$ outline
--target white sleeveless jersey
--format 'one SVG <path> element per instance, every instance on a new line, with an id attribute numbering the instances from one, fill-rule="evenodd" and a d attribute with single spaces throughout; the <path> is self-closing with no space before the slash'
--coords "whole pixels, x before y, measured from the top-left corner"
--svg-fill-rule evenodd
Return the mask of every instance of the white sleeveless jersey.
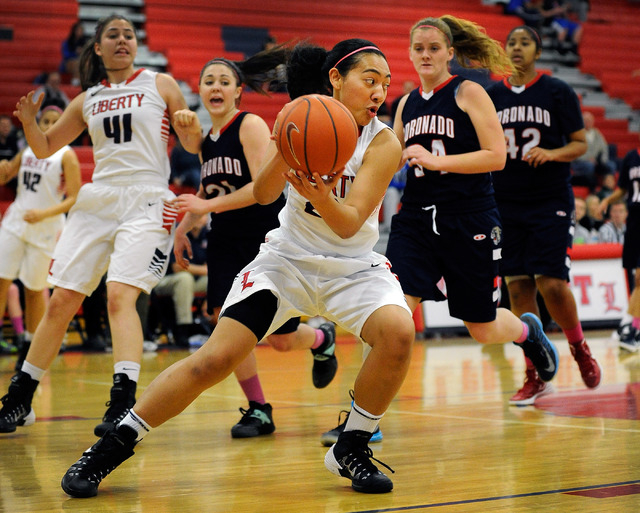
<path id="1" fill-rule="evenodd" d="M 158 91 L 156 84 L 157 72 L 139 69 L 125 82 L 118 84 L 111 84 L 106 81 L 87 89 L 83 109 L 83 114 L 93 144 L 94 158 L 96 165 L 93 174 L 93 182 L 111 185 L 123 185 L 140 184 L 168 186 L 170 167 L 167 151 L 170 123 L 166 104 Z"/>
<path id="2" fill-rule="evenodd" d="M 279 216 L 281 227 L 272 231 L 267 234 L 267 241 L 290 240 L 303 248 L 316 254 L 331 256 L 345 256 L 352 257 L 364 255 L 372 251 L 379 237 L 378 226 L 379 205 L 355 235 L 346 239 L 340 238 L 311 207 L 307 200 L 290 186 L 287 201 Z M 344 202 L 353 181 L 362 164 L 364 155 L 369 145 L 376 135 L 382 130 L 389 127 L 376 118 L 363 129 L 353 155 L 347 164 L 341 179 L 334 189 L 333 194 L 338 202 Z"/>
<path id="3" fill-rule="evenodd" d="M 23 237 L 28 233 L 45 229 L 55 233 L 61 229 L 64 223 L 64 214 L 49 217 L 34 225 L 29 225 L 23 218 L 24 214 L 30 209 L 45 209 L 58 204 L 64 199 L 62 190 L 63 178 L 62 160 L 65 153 L 72 148 L 65 146 L 49 157 L 44 159 L 37 159 L 29 146 L 23 151 L 18 176 L 18 187 L 15 201 L 11 204 L 3 221 L 3 227 L 17 235 Z"/>
<path id="4" fill-rule="evenodd" d="M 15 204 L 24 212 L 31 209 L 45 209 L 56 205 L 62 201 L 63 197 L 62 185 L 64 177 L 63 173 L 62 160 L 65 153 L 71 150 L 70 146 L 65 146 L 49 157 L 44 159 L 37 159 L 32 150 L 28 147 L 24 150 L 18 175 L 18 186 Z"/>

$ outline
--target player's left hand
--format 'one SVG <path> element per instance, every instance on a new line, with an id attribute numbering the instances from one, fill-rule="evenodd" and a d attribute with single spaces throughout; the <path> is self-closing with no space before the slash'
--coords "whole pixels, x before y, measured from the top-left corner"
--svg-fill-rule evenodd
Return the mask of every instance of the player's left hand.
<path id="1" fill-rule="evenodd" d="M 173 201 L 173 205 L 178 208 L 179 213 L 189 212 L 198 215 L 203 215 L 211 211 L 206 200 L 193 194 L 182 194 Z"/>
<path id="2" fill-rule="evenodd" d="M 551 151 L 543 148 L 535 147 L 531 149 L 524 155 L 523 160 L 533 167 L 537 167 L 547 162 L 554 160 Z"/>
<path id="3" fill-rule="evenodd" d="M 45 218 L 43 211 L 39 209 L 31 209 L 24 214 L 23 219 L 27 222 L 31 224 L 37 223 Z"/>
<path id="4" fill-rule="evenodd" d="M 418 165 L 425 169 L 432 170 L 439 170 L 438 161 L 438 157 L 419 144 L 415 144 L 409 146 L 403 150 L 402 159 L 402 163 L 408 162 L 409 166 L 413 167 Z"/>

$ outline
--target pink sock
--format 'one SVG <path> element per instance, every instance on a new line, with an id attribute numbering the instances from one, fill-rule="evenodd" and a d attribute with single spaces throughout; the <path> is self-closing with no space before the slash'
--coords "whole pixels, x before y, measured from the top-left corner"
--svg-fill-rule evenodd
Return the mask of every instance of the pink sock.
<path id="1" fill-rule="evenodd" d="M 527 339 L 529 332 L 528 325 L 525 323 L 521 321 L 522 327 L 523 325 L 523 330 L 522 334 L 519 338 L 514 341 L 517 343 L 522 343 Z"/>
<path id="2" fill-rule="evenodd" d="M 239 383 L 245 395 L 249 401 L 253 401 L 257 402 L 261 404 L 265 404 L 266 402 L 260 381 L 259 377 L 257 374 L 247 380 L 239 381 Z"/>
<path id="3" fill-rule="evenodd" d="M 24 329 L 23 318 L 18 316 L 19 317 L 13 317 L 10 319 L 16 335 L 20 335 L 24 333 Z"/>
<path id="4" fill-rule="evenodd" d="M 631 324 L 636 330 L 640 330 L 640 318 L 636 317 L 634 317 Z"/>
<path id="5" fill-rule="evenodd" d="M 323 331 L 319 329 L 315 329 L 315 341 L 313 345 L 312 344 L 311 349 L 315 349 L 319 347 L 324 341 L 324 333 Z"/>
<path id="6" fill-rule="evenodd" d="M 581 342 L 584 340 L 584 336 L 582 328 L 580 323 L 572 329 L 562 329 L 567 339 L 570 344 L 576 344 Z"/>

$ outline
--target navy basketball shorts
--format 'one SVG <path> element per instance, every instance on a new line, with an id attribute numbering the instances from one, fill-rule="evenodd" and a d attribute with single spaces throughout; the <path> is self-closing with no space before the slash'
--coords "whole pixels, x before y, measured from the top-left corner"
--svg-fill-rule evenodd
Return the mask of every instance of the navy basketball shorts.
<path id="1" fill-rule="evenodd" d="M 640 267 L 640 212 L 636 212 L 634 208 L 630 211 L 626 221 L 627 228 L 625 234 L 622 258 L 622 264 L 624 269 L 635 269 Z"/>
<path id="2" fill-rule="evenodd" d="M 500 264 L 500 272 L 502 276 L 532 276 L 541 275 L 569 280 L 570 262 L 568 251 L 572 246 L 574 221 L 574 205 L 563 201 L 556 200 L 537 203 L 517 203 L 503 202 L 499 203 L 499 211 L 503 221 L 504 237 L 502 260 Z"/>
<path id="3" fill-rule="evenodd" d="M 499 296 L 498 277 L 498 262 L 500 258 L 502 237 L 500 217 L 496 208 L 472 213 L 442 213 L 431 209 L 403 208 L 393 218 L 386 255 L 392 265 L 392 270 L 398 277 L 405 294 L 427 300 L 441 301 L 447 298 L 450 315 L 468 322 L 492 322 L 496 317 L 496 309 Z"/>

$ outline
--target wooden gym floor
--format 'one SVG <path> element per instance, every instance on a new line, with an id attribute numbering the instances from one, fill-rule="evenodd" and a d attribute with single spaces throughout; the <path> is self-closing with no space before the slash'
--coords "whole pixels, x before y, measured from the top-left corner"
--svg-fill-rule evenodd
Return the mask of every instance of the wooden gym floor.
<path id="1" fill-rule="evenodd" d="M 181 415 L 152 432 L 136 449 L 136 454 L 102 482 L 98 498 L 70 499 L 58 486 L 65 470 L 96 440 L 92 430 L 104 413 L 112 372 L 112 355 L 68 351 L 58 357 L 39 388 L 33 405 L 39 420 L 34 425 L 0 437 L 0 511 L 9 512 L 296 512 L 490 512 L 635 513 L 640 510 L 640 354 L 622 354 L 608 332 L 587 332 L 593 352 L 603 368 L 603 382 L 596 391 L 585 390 L 564 338 L 553 334 L 561 356 L 561 366 L 554 383 L 559 392 L 539 400 L 537 407 L 510 407 L 507 400 L 522 383 L 524 363 L 519 349 L 512 345 L 483 347 L 466 337 L 417 341 L 408 378 L 381 423 L 385 441 L 372 445 L 376 457 L 393 467 L 394 492 L 380 496 L 354 493 L 348 480 L 331 475 L 322 464 L 326 449 L 319 444 L 320 433 L 337 425 L 339 411 L 349 405 L 348 393 L 361 362 L 361 347 L 352 337 L 340 336 L 337 351 L 340 364 L 336 380 L 324 390 L 315 390 L 310 382 L 311 355 L 307 352 L 281 354 L 266 346 L 257 348 L 261 377 L 267 397 L 274 407 L 275 434 L 257 439 L 231 440 L 228 429 L 240 418 L 238 408 L 247 404 L 233 376 L 204 394 Z M 186 354 L 182 351 L 165 349 L 145 354 L 139 388 L 144 388 L 158 372 Z M 14 357 L 1 357 L 0 362 L 0 394 L 4 394 L 13 371 Z"/>

